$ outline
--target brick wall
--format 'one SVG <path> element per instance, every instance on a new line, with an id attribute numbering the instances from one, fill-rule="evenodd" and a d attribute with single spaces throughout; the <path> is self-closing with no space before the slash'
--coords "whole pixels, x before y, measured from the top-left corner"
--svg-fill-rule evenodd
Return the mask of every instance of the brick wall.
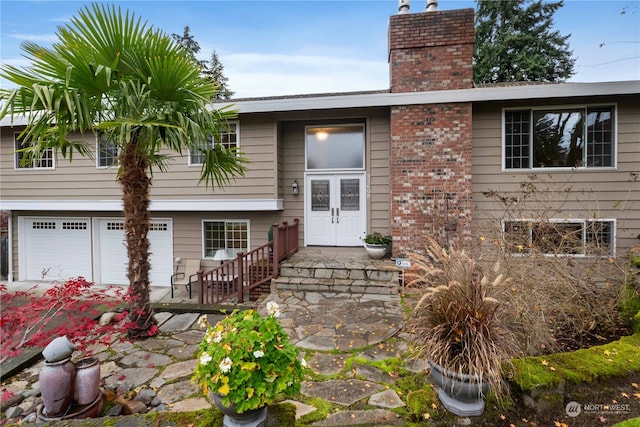
<path id="1" fill-rule="evenodd" d="M 472 194 L 471 150 L 472 108 L 471 102 L 396 106 L 391 109 L 391 163 L 393 251 L 395 255 L 425 249 L 424 237 L 428 234 L 435 237 L 442 243 L 450 246 L 467 247 L 471 244 Z M 392 92 L 407 92 L 472 88 L 472 61 L 474 34 L 473 8 L 462 10 L 427 12 L 391 16 L 389 32 L 389 52 Z"/>

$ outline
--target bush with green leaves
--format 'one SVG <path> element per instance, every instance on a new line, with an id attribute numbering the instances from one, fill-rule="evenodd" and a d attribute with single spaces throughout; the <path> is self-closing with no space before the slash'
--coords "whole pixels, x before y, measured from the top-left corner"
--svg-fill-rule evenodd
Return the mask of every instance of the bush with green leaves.
<path id="1" fill-rule="evenodd" d="M 198 382 L 205 393 L 211 392 L 220 396 L 223 405 L 235 408 L 239 413 L 258 408 L 275 401 L 280 395 L 294 395 L 300 391 L 300 382 L 305 374 L 306 362 L 299 358 L 299 351 L 290 341 L 285 331 L 277 321 L 279 309 L 276 303 L 267 304 L 268 316 L 264 317 L 254 310 L 234 311 L 215 325 L 208 325 L 205 315 L 199 319 L 200 326 L 207 328 L 205 335 L 199 346 L 198 362 L 193 379 Z"/>

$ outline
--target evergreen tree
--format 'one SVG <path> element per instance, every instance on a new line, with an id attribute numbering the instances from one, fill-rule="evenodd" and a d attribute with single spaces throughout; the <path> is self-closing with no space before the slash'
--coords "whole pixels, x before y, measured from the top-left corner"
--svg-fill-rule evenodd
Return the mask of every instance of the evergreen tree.
<path id="1" fill-rule="evenodd" d="M 476 35 L 474 50 L 474 83 L 492 83 L 521 81 L 554 82 L 565 80 L 574 74 L 575 59 L 568 45 L 570 35 L 562 36 L 559 31 L 553 29 L 553 15 L 563 5 L 563 1 L 547 2 L 540 0 L 476 0 L 477 4 L 475 29 Z"/>
<path id="2" fill-rule="evenodd" d="M 212 99 L 215 100 L 229 99 L 233 96 L 234 92 L 229 90 L 227 86 L 228 79 L 223 73 L 224 68 L 215 50 L 212 53 L 209 61 L 197 59 L 196 55 L 201 49 L 199 44 L 191 34 L 189 26 L 185 26 L 182 35 L 173 33 L 172 37 L 177 43 L 183 47 L 192 59 L 199 63 L 202 69 L 202 74 L 204 78 L 217 85 L 218 90 Z"/>
<path id="3" fill-rule="evenodd" d="M 220 61 L 216 51 L 214 50 L 209 61 L 204 63 L 203 70 L 203 74 L 209 81 L 214 82 L 218 85 L 218 91 L 216 94 L 215 99 L 221 100 L 222 99 L 228 99 L 232 97 L 234 93 L 228 89 L 227 85 L 228 79 L 223 73 L 224 66 Z"/>

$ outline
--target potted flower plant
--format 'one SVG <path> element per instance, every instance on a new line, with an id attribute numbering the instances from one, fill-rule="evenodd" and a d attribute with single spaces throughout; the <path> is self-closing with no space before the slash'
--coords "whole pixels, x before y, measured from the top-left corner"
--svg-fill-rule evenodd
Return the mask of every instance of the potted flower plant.
<path id="1" fill-rule="evenodd" d="M 226 415 L 234 419 L 236 412 L 241 418 L 266 416 L 266 405 L 274 401 L 281 395 L 292 395 L 298 393 L 306 364 L 303 359 L 299 359 L 299 350 L 290 342 L 286 333 L 277 321 L 279 310 L 277 303 L 271 302 L 267 306 L 268 316 L 264 317 L 254 310 L 235 311 L 214 325 L 209 325 L 205 316 L 200 317 L 199 324 L 207 329 L 198 350 L 198 362 L 193 379 L 198 382 L 205 393 L 210 393 L 218 406 Z"/>
<path id="2" fill-rule="evenodd" d="M 464 251 L 444 250 L 434 239 L 430 239 L 427 256 L 412 256 L 412 269 L 407 286 L 419 286 L 422 295 L 415 307 L 410 324 L 416 336 L 419 354 L 430 361 L 432 378 L 439 388 L 438 393 L 440 399 L 449 411 L 459 416 L 476 416 L 482 414 L 484 407 L 483 396 L 490 390 L 498 397 L 507 390 L 502 374 L 502 363 L 509 363 L 510 357 L 520 355 L 520 330 L 510 316 L 510 310 L 501 298 L 509 287 L 508 282 L 502 274 L 496 274 L 495 278 L 489 279 L 478 262 L 466 255 Z"/>
<path id="3" fill-rule="evenodd" d="M 380 259 L 384 257 L 389 251 L 392 240 L 391 236 L 381 234 L 381 233 L 376 231 L 365 236 L 364 241 L 365 250 L 369 257 L 373 259 Z"/>

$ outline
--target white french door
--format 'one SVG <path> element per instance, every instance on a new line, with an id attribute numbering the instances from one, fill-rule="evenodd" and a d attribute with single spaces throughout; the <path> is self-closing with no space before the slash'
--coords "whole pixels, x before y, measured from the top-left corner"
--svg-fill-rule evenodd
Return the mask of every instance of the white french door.
<path id="1" fill-rule="evenodd" d="M 319 174 L 307 175 L 305 185 L 305 236 L 307 245 L 334 246 L 362 246 L 362 237 L 366 231 L 365 203 L 366 199 L 364 173 L 350 173 L 348 174 Z"/>

